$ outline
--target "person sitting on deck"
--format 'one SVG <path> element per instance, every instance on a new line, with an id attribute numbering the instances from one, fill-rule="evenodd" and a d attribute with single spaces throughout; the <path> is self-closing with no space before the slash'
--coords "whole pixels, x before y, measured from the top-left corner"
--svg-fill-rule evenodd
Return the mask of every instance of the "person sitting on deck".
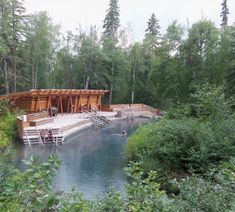
<path id="1" fill-rule="evenodd" d="M 43 129 L 39 130 L 39 131 L 42 142 L 46 141 L 45 140 L 46 133 L 44 129 Z"/>
<path id="2" fill-rule="evenodd" d="M 53 140 L 53 133 L 51 129 L 49 129 L 48 132 L 48 139 Z"/>

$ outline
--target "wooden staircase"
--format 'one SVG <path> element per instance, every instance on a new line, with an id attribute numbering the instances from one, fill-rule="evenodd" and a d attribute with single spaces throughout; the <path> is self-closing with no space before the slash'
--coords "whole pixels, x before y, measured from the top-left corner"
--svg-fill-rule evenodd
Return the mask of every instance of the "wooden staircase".
<path id="1" fill-rule="evenodd" d="M 45 145 L 43 144 L 54 143 L 57 145 L 58 143 L 62 143 L 64 138 L 61 132 L 61 129 L 57 128 L 51 129 L 35 129 L 37 128 L 33 129 L 24 130 L 23 139 L 24 144 L 28 144 L 31 148 L 31 145 L 35 144 L 39 144 L 43 146 Z"/>
<path id="2" fill-rule="evenodd" d="M 94 126 L 99 126 L 97 125 L 103 126 L 111 124 L 112 122 L 103 116 L 98 116 L 95 114 L 93 114 L 90 118 L 90 119 L 92 122 Z"/>

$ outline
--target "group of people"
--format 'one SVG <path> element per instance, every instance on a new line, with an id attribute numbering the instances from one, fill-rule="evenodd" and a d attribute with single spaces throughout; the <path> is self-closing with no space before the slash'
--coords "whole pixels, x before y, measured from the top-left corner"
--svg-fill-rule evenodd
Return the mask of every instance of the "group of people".
<path id="1" fill-rule="evenodd" d="M 40 131 L 39 129 L 40 136 L 43 142 L 45 139 L 46 138 L 50 140 L 54 139 L 53 138 L 53 133 L 51 129 L 45 130 L 46 129 L 41 129 Z"/>

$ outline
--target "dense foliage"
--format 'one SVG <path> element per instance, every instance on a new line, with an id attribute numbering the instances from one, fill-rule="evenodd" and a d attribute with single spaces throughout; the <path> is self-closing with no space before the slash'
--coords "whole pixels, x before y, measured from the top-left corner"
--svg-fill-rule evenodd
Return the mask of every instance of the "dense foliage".
<path id="1" fill-rule="evenodd" d="M 164 191 L 160 189 L 161 185 L 157 181 L 158 175 L 156 171 L 150 171 L 147 176 L 139 163 L 132 163 L 125 169 L 132 180 L 127 186 L 125 197 L 112 189 L 103 197 L 98 197 L 93 200 L 88 200 L 84 198 L 82 194 L 78 193 L 72 189 L 70 193 L 58 192 L 53 192 L 51 188 L 51 182 L 60 162 L 57 157 L 51 155 L 47 162 L 42 163 L 38 161 L 38 158 L 32 157 L 29 161 L 25 161 L 26 167 L 25 171 L 15 169 L 10 164 L 10 158 L 8 152 L 1 158 L 0 175 L 1 180 L 0 183 L 0 210 L 5 211 L 96 211 L 173 211 L 222 211 L 235 209 L 234 193 L 235 187 L 235 165 L 233 160 L 222 164 L 215 169 L 210 169 L 204 177 L 196 175 L 180 181 L 171 181 L 176 189 L 180 190 L 179 194 L 175 196 L 168 196 Z"/>
<path id="2" fill-rule="evenodd" d="M 232 110 L 233 102 L 231 99 L 226 99 L 222 88 L 217 88 L 207 84 L 195 88 L 195 92 L 190 97 L 191 103 L 181 106 L 170 111 L 164 120 L 158 121 L 139 128 L 135 134 L 129 139 L 126 153 L 129 159 L 140 164 L 145 173 L 155 170 L 159 175 L 157 179 L 161 186 L 161 188 L 166 190 L 169 195 L 176 195 L 174 203 L 175 210 L 184 211 L 205 211 L 219 211 L 231 209 L 234 205 L 234 180 L 235 136 L 235 118 Z"/>
<path id="3" fill-rule="evenodd" d="M 228 26 L 228 17 L 229 11 L 225 0 L 222 4 L 222 29 L 218 28 L 210 20 L 202 19 L 186 29 L 175 21 L 169 26 L 164 34 L 160 33 L 159 19 L 153 13 L 147 23 L 146 35 L 143 41 L 129 44 L 125 30 L 119 31 L 120 12 L 117 0 L 110 0 L 103 27 L 103 35 L 100 39 L 95 26 L 91 26 L 89 31 L 80 30 L 62 35 L 59 26 L 54 25 L 47 13 L 40 12 L 26 16 L 23 0 L 0 0 L 0 94 L 18 91 L 42 88 L 94 88 L 110 90 L 109 102 L 139 102 L 160 107 L 171 108 L 164 120 L 156 121 L 142 127 L 129 139 L 126 151 L 130 164 L 126 169 L 130 179 L 125 197 L 112 189 L 106 196 L 91 201 L 87 200 L 80 194 L 73 190 L 69 193 L 51 191 L 51 182 L 60 163 L 57 157 L 51 155 L 47 162 L 41 163 L 34 157 L 25 162 L 26 166 L 23 171 L 12 167 L 9 149 L 0 154 L 0 211 L 235 211 L 235 116 L 234 111 L 235 77 L 235 26 Z M 8 102 L 2 101 L 0 107 L 0 149 L 12 141 L 15 135 L 15 116 L 7 110 Z"/>
<path id="4" fill-rule="evenodd" d="M 7 146 L 8 145 L 12 144 L 12 141 L 15 139 L 16 135 L 16 115 L 9 112 L 8 107 L 8 101 L 6 100 L 2 101 L 0 101 L 0 149 Z"/>
<path id="5" fill-rule="evenodd" d="M 234 56 L 235 28 L 227 24 L 228 14 L 227 2 L 223 0 L 221 16 L 223 21 L 221 29 L 207 19 L 202 19 L 186 28 L 175 21 L 167 27 L 163 34 L 158 19 L 154 12 L 146 22 L 145 38 L 138 42 L 132 42 L 128 33 L 132 30 L 120 26 L 121 12 L 118 0 L 110 0 L 104 20 L 103 33 L 99 32 L 95 26 L 91 26 L 89 30 L 85 31 L 80 28 L 75 32 L 61 33 L 60 26 L 54 24 L 46 12 L 42 12 L 26 15 L 23 0 L 0 0 L 0 12 L 0 73 L 0 94 L 18 91 L 41 88 L 83 88 L 106 89 L 110 90 L 109 102 L 140 102 L 159 107 L 167 107 L 176 102 L 187 102 L 192 92 L 192 87 L 206 82 L 218 86 L 223 86 L 227 89 L 225 95 L 229 96 L 234 95 Z"/>

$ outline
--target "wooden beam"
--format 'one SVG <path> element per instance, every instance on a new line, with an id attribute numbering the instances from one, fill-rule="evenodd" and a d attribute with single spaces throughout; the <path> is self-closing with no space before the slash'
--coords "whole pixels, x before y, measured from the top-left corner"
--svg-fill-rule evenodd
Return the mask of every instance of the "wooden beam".
<path id="1" fill-rule="evenodd" d="M 74 109 L 74 113 L 77 113 L 78 111 L 78 97 L 77 94 L 75 98 Z"/>
<path id="2" fill-rule="evenodd" d="M 100 111 L 101 109 L 101 97 L 100 93 L 97 97 L 97 107 Z"/>
<path id="3" fill-rule="evenodd" d="M 78 108 L 79 112 L 80 112 L 82 108 L 81 107 L 81 98 L 82 96 L 80 94 L 78 104 Z"/>
<path id="4" fill-rule="evenodd" d="M 60 92 L 59 99 L 60 101 L 61 113 L 63 116 L 63 109 L 62 98 L 62 94 L 61 93 L 63 92 Z"/>
<path id="5" fill-rule="evenodd" d="M 36 112 L 41 111 L 40 97 L 39 92 L 37 92 L 37 97 L 36 108 Z M 38 109 L 39 107 L 39 111 Z"/>
<path id="6" fill-rule="evenodd" d="M 87 105 L 88 109 L 91 109 L 90 94 L 86 95 L 88 96 L 87 99 Z"/>
<path id="7" fill-rule="evenodd" d="M 52 105 L 51 100 L 51 92 L 49 92 L 47 103 L 47 110 L 49 110 L 50 109 Z"/>

